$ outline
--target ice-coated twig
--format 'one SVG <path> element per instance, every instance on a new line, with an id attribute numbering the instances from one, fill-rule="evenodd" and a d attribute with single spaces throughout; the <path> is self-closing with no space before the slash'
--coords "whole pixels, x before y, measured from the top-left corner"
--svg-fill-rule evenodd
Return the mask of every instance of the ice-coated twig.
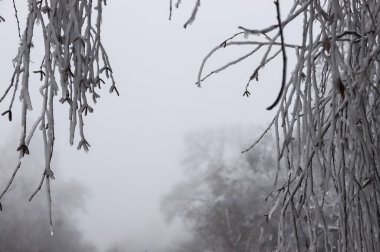
<path id="1" fill-rule="evenodd" d="M 22 160 L 23 155 L 20 153 L 18 162 L 6 186 L 3 190 L 0 195 L 0 201 L 6 193 L 13 182 L 20 168 L 21 168 Z M 42 118 L 40 116 L 35 122 L 32 127 L 30 131 L 28 136 L 25 141 L 25 146 L 28 146 L 35 132 L 35 131 L 40 123 Z"/>
<path id="2" fill-rule="evenodd" d="M 286 54 L 284 38 L 282 25 L 281 21 L 280 10 L 279 2 L 278 0 L 274 2 L 276 6 L 277 16 L 279 30 L 281 41 L 281 50 L 283 57 L 283 64 L 282 81 L 280 90 L 276 99 L 273 104 L 268 107 L 267 110 L 272 110 L 279 102 L 282 96 L 285 86 L 286 82 L 287 70 L 287 58 Z"/>
<path id="3" fill-rule="evenodd" d="M 18 35 L 21 41 L 21 33 L 20 24 L 19 20 L 18 13 L 16 5 L 15 0 L 11 0 L 13 1 L 13 7 L 15 12 L 15 16 L 17 24 L 18 31 Z"/>
<path id="4" fill-rule="evenodd" d="M 209 52 L 202 61 L 196 82 L 198 86 L 212 75 L 243 62 L 247 57 L 254 57 L 259 49 L 265 50 L 259 65 L 254 67 L 243 95 L 249 96 L 249 85 L 252 80 L 258 81 L 259 73 L 276 56 L 283 51 L 283 62 L 286 62 L 285 48 L 292 48 L 295 55 L 296 63 L 288 80 L 286 67 L 282 69 L 282 90 L 276 100 L 278 110 L 272 122 L 252 145 L 242 152 L 252 151 L 272 126 L 275 131 L 275 147 L 278 159 L 274 193 L 269 196 L 276 202 L 280 202 L 275 208 L 280 208 L 277 251 L 286 251 L 290 248 L 300 251 L 332 250 L 345 251 L 356 251 L 359 247 L 364 251 L 380 251 L 380 241 L 377 236 L 380 229 L 380 156 L 380 94 L 379 90 L 380 76 L 380 41 L 375 34 L 380 20 L 380 4 L 376 1 L 367 1 L 363 3 L 356 1 L 324 1 L 323 5 L 320 1 L 309 0 L 305 1 L 295 0 L 285 19 L 281 20 L 278 15 L 277 23 L 262 29 L 249 29 L 241 27 L 246 39 L 237 41 L 242 32 L 235 33 Z M 204 76 L 203 72 L 206 63 L 217 51 L 232 46 L 251 45 L 255 47 L 242 56 L 238 56 L 230 62 L 226 63 Z M 296 18 L 302 18 L 302 36 L 300 45 L 287 45 L 283 40 L 284 28 L 294 22 Z M 281 45 L 281 50 L 272 50 Z M 339 237 L 338 242 L 332 237 Z M 283 178 L 277 177 L 285 173 Z"/>
<path id="5" fill-rule="evenodd" d="M 46 176 L 45 172 L 44 172 L 41 177 L 41 179 L 39 183 L 37 188 L 36 189 L 31 195 L 28 200 L 31 201 L 32 201 L 32 200 L 35 196 L 41 189 L 44 181 L 46 177 Z"/>
<path id="6" fill-rule="evenodd" d="M 11 177 L 3 190 L 0 195 L 0 200 L 1 200 L 8 190 L 10 186 L 13 182 L 15 177 L 21 166 L 22 161 L 20 160 L 19 159 L 18 163 L 15 168 L 11 176 Z"/>
<path id="7" fill-rule="evenodd" d="M 200 68 L 198 72 L 198 80 L 196 84 L 199 87 L 201 87 L 201 83 L 212 75 L 220 72 L 248 58 L 254 54 L 260 49 L 264 46 L 274 45 L 277 46 L 281 46 L 281 43 L 275 42 L 268 42 L 246 41 L 233 41 L 227 42 L 228 40 L 222 43 L 221 45 L 217 46 L 208 53 L 204 58 L 201 64 Z M 252 50 L 248 53 L 236 59 L 231 61 L 207 74 L 206 76 L 202 77 L 203 71 L 206 64 L 209 58 L 216 52 L 223 49 L 223 48 L 227 48 L 231 46 L 244 46 L 256 45 L 255 49 Z M 294 49 L 299 47 L 293 44 L 284 44 L 283 46 Z M 269 61 L 262 62 L 261 66 L 266 65 L 264 64 L 271 60 L 267 60 Z"/>
<path id="8" fill-rule="evenodd" d="M 172 18 L 172 8 L 173 4 L 172 1 L 174 0 L 170 0 L 169 5 L 169 20 L 173 19 Z"/>
<path id="9" fill-rule="evenodd" d="M 239 26 L 239 29 L 243 30 L 245 33 L 250 34 L 265 34 L 270 32 L 278 28 L 279 26 L 283 28 L 289 23 L 293 20 L 299 15 L 304 12 L 309 5 L 312 1 L 310 0 L 308 1 L 307 1 L 295 12 L 291 15 L 285 20 L 281 22 L 281 25 L 277 24 L 276 24 L 260 30 L 248 29 L 241 26 Z"/>
<path id="10" fill-rule="evenodd" d="M 253 144 L 241 152 L 242 153 L 244 153 L 249 151 L 255 147 L 265 136 L 269 131 L 273 125 L 275 121 L 275 117 L 264 131 Z"/>
<path id="11" fill-rule="evenodd" d="M 19 160 L 13 173 L 5 188 L 0 195 L 0 200 L 8 190 L 21 166 L 23 156 L 30 153 L 29 145 L 37 128 L 41 132 L 44 149 L 44 155 L 45 163 L 43 169 L 43 176 L 37 188 L 30 197 L 30 201 L 41 188 L 42 184 L 46 182 L 49 205 L 50 224 L 52 225 L 52 211 L 51 206 L 50 183 L 54 176 L 51 165 L 54 150 L 55 134 L 55 117 L 54 110 L 58 99 L 63 104 L 68 106 L 70 124 L 69 129 L 69 141 L 72 145 L 77 135 L 85 150 L 90 146 L 84 138 L 83 118 L 82 113 L 86 116 L 88 112 L 93 112 L 93 106 L 90 101 L 96 102 L 100 92 L 96 92 L 105 84 L 105 79 L 111 78 L 110 92 L 115 91 L 119 96 L 108 55 L 101 41 L 101 29 L 103 6 L 107 4 L 105 0 L 65 1 L 48 1 L 29 0 L 28 5 L 28 14 L 24 32 L 20 34 L 21 42 L 17 55 L 13 61 L 14 69 L 11 80 L 0 99 L 0 106 L 6 101 L 5 97 L 10 97 L 8 108 L 2 111 L 2 115 L 8 115 L 8 119 L 12 121 L 13 107 L 16 95 L 19 95 L 21 102 L 21 127 L 19 147 Z M 43 56 L 39 70 L 31 69 L 31 52 L 34 48 L 33 43 L 34 34 L 40 31 L 42 32 L 43 44 Z M 34 124 L 29 127 L 29 111 L 36 108 L 42 112 Z M 41 95 L 41 103 L 32 102 L 31 91 L 37 89 Z M 30 73 L 38 74 L 41 84 L 38 88 L 38 83 L 31 83 Z M 17 12 L 15 1 L 13 0 L 16 16 Z M 16 17 L 19 30 L 20 24 L 17 16 Z M 36 26 L 36 22 L 41 22 L 41 26 Z M 79 127 L 79 133 L 75 130 Z"/>
<path id="12" fill-rule="evenodd" d="M 186 22 L 183 27 L 186 29 L 188 25 L 191 25 L 194 21 L 196 17 L 198 10 L 200 6 L 200 0 L 196 0 L 196 3 L 194 8 L 193 9 L 192 13 L 190 17 Z"/>

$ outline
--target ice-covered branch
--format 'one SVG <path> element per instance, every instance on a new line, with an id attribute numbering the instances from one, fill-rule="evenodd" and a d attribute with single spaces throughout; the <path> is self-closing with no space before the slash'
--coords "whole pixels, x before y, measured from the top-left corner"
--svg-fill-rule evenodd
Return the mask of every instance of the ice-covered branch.
<path id="1" fill-rule="evenodd" d="M 28 4 L 28 14 L 24 32 L 20 36 L 21 42 L 17 55 L 13 61 L 14 71 L 9 85 L 0 98 L 0 105 L 4 104 L 10 96 L 9 105 L 2 115 L 6 115 L 11 122 L 15 97 L 18 93 L 21 101 L 21 130 L 19 147 L 17 149 L 20 153 L 19 161 L 7 185 L 0 196 L 0 200 L 8 189 L 21 166 L 23 156 L 30 153 L 29 144 L 37 128 L 41 132 L 44 150 L 45 165 L 43 169 L 43 177 L 37 189 L 32 195 L 29 200 L 39 191 L 44 181 L 46 182 L 51 214 L 50 180 L 54 178 L 51 162 L 54 151 L 55 133 L 55 120 L 54 107 L 58 105 L 56 100 L 68 106 L 70 128 L 69 141 L 72 145 L 77 134 L 80 136 L 79 143 L 87 152 L 89 145 L 84 137 L 84 116 L 93 112 L 93 104 L 99 96 L 99 90 L 105 83 L 104 79 L 111 79 L 110 92 L 114 91 L 118 94 L 114 77 L 107 53 L 101 41 L 101 27 L 103 6 L 107 3 L 103 0 L 65 1 L 44 1 L 30 0 Z M 43 55 L 39 71 L 31 69 L 31 53 L 34 41 L 34 34 L 42 31 Z M 41 84 L 38 90 L 41 95 L 40 104 L 31 95 L 32 89 L 38 86 L 32 82 L 31 74 L 38 74 Z M 37 108 L 42 112 L 31 128 L 27 136 L 29 116 L 28 112 Z M 15 1 L 13 1 L 18 28 L 20 28 Z M 41 23 L 40 27 L 35 25 L 37 21 Z M 75 132 L 79 126 L 79 133 Z"/>
<path id="2" fill-rule="evenodd" d="M 244 95 L 250 96 L 249 87 L 251 80 L 259 81 L 259 71 L 265 71 L 264 67 L 282 52 L 284 66 L 282 70 L 282 83 L 281 90 L 274 104 L 278 109 L 272 122 L 259 138 L 244 152 L 253 151 L 270 128 L 274 128 L 276 141 L 274 153 L 278 155 L 277 174 L 274 179 L 276 196 L 271 195 L 275 202 L 268 216 L 278 209 L 281 215 L 278 232 L 278 244 L 277 251 L 286 251 L 293 247 L 295 251 L 315 251 L 320 249 L 326 251 L 380 251 L 380 242 L 377 236 L 380 225 L 380 174 L 380 123 L 378 119 L 380 112 L 380 61 L 378 56 L 380 51 L 380 41 L 376 35 L 380 25 L 380 4 L 376 1 L 325 1 L 322 5 L 321 1 L 309 0 L 305 1 L 295 0 L 285 19 L 281 20 L 279 8 L 277 8 L 278 22 L 263 29 L 250 29 L 238 27 L 244 31 L 234 34 L 209 52 L 202 61 L 196 83 L 199 86 L 212 75 L 242 63 L 246 59 L 263 48 L 264 54 L 259 65 L 255 66 L 246 86 Z M 206 64 L 215 52 L 221 52 L 231 46 L 243 46 L 252 47 L 246 53 L 226 63 L 205 75 L 203 73 Z M 298 46 L 284 43 L 285 28 L 297 19 L 301 19 L 302 38 Z M 297 61 L 288 78 L 287 76 L 285 47 Z M 285 169 L 287 174 L 286 182 L 278 185 L 279 169 Z M 245 40 L 237 40 L 241 34 L 246 35 Z"/>

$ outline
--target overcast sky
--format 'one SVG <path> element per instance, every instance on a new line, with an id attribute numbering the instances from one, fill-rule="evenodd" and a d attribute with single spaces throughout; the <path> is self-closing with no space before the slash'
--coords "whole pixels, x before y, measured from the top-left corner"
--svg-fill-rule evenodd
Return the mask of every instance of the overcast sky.
<path id="1" fill-rule="evenodd" d="M 169 11 L 169 0 L 151 0 L 146 1 L 108 1 L 108 6 L 104 9 L 103 26 L 103 42 L 108 51 L 120 94 L 120 98 L 104 89 L 102 96 L 95 108 L 95 112 L 86 118 L 85 129 L 91 148 L 89 153 L 78 151 L 68 143 L 68 122 L 65 108 L 57 107 L 56 116 L 57 135 L 54 161 L 57 166 L 53 168 L 57 179 L 76 180 L 88 188 L 88 199 L 86 211 L 77 216 L 85 237 L 104 250 L 114 243 L 134 243 L 137 251 L 151 250 L 173 240 L 178 229 L 165 225 L 159 209 L 159 200 L 182 176 L 181 159 L 185 133 L 206 128 L 217 128 L 238 125 L 266 125 L 274 114 L 265 110 L 273 101 L 277 94 L 281 78 L 281 61 L 269 65 L 260 74 L 260 81 L 252 85 L 250 98 L 242 96 L 247 81 L 260 58 L 255 56 L 243 63 L 212 77 L 199 88 L 194 85 L 201 60 L 213 48 L 238 31 L 237 27 L 241 25 L 250 28 L 263 28 L 277 21 L 273 1 L 223 0 L 213 0 L 203 1 L 196 20 L 187 30 L 182 27 L 191 13 L 195 1 L 185 1 L 179 10 L 173 10 L 173 21 L 168 21 Z M 1 73 L 0 77 L 1 91 L 9 83 L 12 69 L 11 61 L 17 53 L 18 36 L 10 0 L 0 2 L 0 14 L 8 21 L 0 26 L 1 36 L 0 61 Z M 211 70 L 252 49 L 248 47 L 234 50 L 223 50 L 211 60 L 206 69 Z M 1 135 L 5 135 L 13 128 L 19 129 L 19 119 L 9 124 L 4 118 L 0 118 Z M 26 21 L 22 11 L 23 1 L 15 1 L 20 7 L 21 29 Z M 289 29 L 285 39 L 294 39 L 294 33 Z M 40 67 L 37 61 L 32 69 Z M 284 5 L 293 1 L 280 1 Z M 14 118 L 19 116 L 14 110 Z M 39 102 L 36 96 L 33 102 Z M 5 105 L 0 105 L 2 111 Z"/>

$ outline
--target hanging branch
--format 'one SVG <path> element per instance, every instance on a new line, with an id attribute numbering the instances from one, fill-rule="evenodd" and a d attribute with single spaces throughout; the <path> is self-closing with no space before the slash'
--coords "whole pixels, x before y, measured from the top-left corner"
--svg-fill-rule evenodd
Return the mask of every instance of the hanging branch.
<path id="1" fill-rule="evenodd" d="M 13 0 L 13 7 L 15 12 L 15 16 L 17 24 L 18 31 L 18 35 L 21 41 L 21 33 L 20 24 L 18 16 L 18 13 L 16 5 L 15 0 Z"/>
<path id="2" fill-rule="evenodd" d="M 23 156 L 30 154 L 29 144 L 37 129 L 41 132 L 44 149 L 45 164 L 43 170 L 43 175 L 38 186 L 29 199 L 32 200 L 45 181 L 47 188 L 51 233 L 53 234 L 52 200 L 50 183 L 54 176 L 51 164 L 54 151 L 55 133 L 55 119 L 54 108 L 58 97 L 59 102 L 68 106 L 70 128 L 69 141 L 73 145 L 76 135 L 80 135 L 79 146 L 88 151 L 89 145 L 85 137 L 84 118 L 88 113 L 92 113 L 94 109 L 88 98 L 90 96 L 95 104 L 100 95 L 98 91 L 104 83 L 105 77 L 111 81 L 110 92 L 115 92 L 119 95 L 108 56 L 101 40 L 101 27 L 103 6 L 107 2 L 103 0 L 67 1 L 44 1 L 30 0 L 28 4 L 28 14 L 26 26 L 22 36 L 20 34 L 21 42 L 17 55 L 13 61 L 14 69 L 10 84 L 0 98 L 0 104 L 4 103 L 7 97 L 11 96 L 9 106 L 1 115 L 8 115 L 8 120 L 12 121 L 12 110 L 16 94 L 19 94 L 22 106 L 21 117 L 21 131 L 19 147 L 19 159 L 12 176 L 0 195 L 0 201 L 7 192 L 22 164 Z M 30 55 L 33 47 L 33 36 L 36 31 L 35 23 L 40 21 L 44 48 L 44 54 L 39 70 L 32 70 L 30 65 L 31 59 Z M 30 85 L 30 73 L 38 74 L 41 82 L 39 89 L 41 105 L 32 106 L 32 98 L 29 91 L 37 85 Z M 28 112 L 36 108 L 40 107 L 41 113 L 27 135 L 29 117 Z M 16 5 L 13 0 L 17 22 L 19 27 Z M 79 127 L 79 133 L 75 132 Z M 95 7 L 92 2 L 96 2 Z"/>
<path id="3" fill-rule="evenodd" d="M 184 25 L 183 27 L 186 29 L 188 25 L 191 25 L 194 21 L 196 17 L 198 10 L 200 6 L 200 0 L 196 0 L 196 3 L 194 8 L 193 9 L 192 13 L 190 17 Z"/>
<path id="4" fill-rule="evenodd" d="M 376 1 L 324 1 L 324 6 L 317 0 L 295 1 L 286 18 L 281 21 L 278 1 L 276 1 L 277 23 L 262 29 L 251 29 L 239 27 L 245 34 L 245 40 L 239 40 L 241 33 L 236 33 L 210 51 L 202 61 L 196 82 L 198 86 L 212 75 L 241 63 L 247 58 L 256 56 L 260 50 L 264 50 L 264 54 L 259 65 L 254 67 L 244 91 L 245 97 L 250 95 L 249 86 L 252 80 L 259 81 L 259 71 L 265 71 L 264 67 L 281 52 L 283 57 L 282 86 L 275 102 L 267 109 L 278 108 L 273 120 L 257 141 L 244 151 L 254 151 L 254 148 L 271 128 L 275 129 L 276 149 L 278 160 L 274 191 L 267 197 L 275 202 L 268 214 L 268 218 L 279 211 L 280 218 L 276 251 L 380 251 L 380 242 L 378 235 L 380 228 L 380 122 L 380 66 L 380 41 L 376 33 L 380 25 L 380 3 Z M 207 74 L 203 73 L 205 65 L 215 52 L 233 45 L 238 46 L 255 46 L 244 55 L 240 56 Z M 284 28 L 297 18 L 302 18 L 302 38 L 298 45 L 290 46 L 284 42 Z M 286 66 L 287 58 L 285 48 L 293 50 L 296 63 L 288 79 Z M 287 177 L 278 179 L 280 169 L 286 170 Z"/>
<path id="5" fill-rule="evenodd" d="M 278 0 L 274 2 L 276 6 L 277 16 L 279 30 L 281 41 L 281 49 L 283 57 L 283 64 L 282 81 L 280 90 L 278 95 L 276 99 L 273 104 L 268 107 L 267 110 L 272 110 L 279 102 L 281 98 L 286 84 L 287 64 L 287 59 L 286 52 L 285 48 L 284 41 L 283 29 L 281 25 L 280 8 Z"/>

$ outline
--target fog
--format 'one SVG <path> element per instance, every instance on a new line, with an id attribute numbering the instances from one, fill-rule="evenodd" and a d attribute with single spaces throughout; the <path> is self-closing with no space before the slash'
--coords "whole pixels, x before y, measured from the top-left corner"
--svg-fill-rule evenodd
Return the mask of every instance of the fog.
<path id="1" fill-rule="evenodd" d="M 18 175 L 9 189 L 8 193 L 2 200 L 2 210 L 0 216 L 0 251 L 4 251 L 21 252 L 25 251 L 40 252 L 46 251 L 53 252 L 62 252 L 66 251 L 81 252 L 93 252 L 97 250 L 94 244 L 83 239 L 82 231 L 78 227 L 78 221 L 77 214 L 85 209 L 86 198 L 86 189 L 79 183 L 75 181 L 67 181 L 60 179 L 55 182 L 54 191 L 53 209 L 54 213 L 54 236 L 50 236 L 50 227 L 48 219 L 49 214 L 45 191 L 44 189 L 29 202 L 28 199 L 37 188 L 42 172 L 43 160 L 37 156 L 31 156 L 24 159 L 22 170 Z M 5 185 L 13 171 L 17 158 L 17 154 L 14 150 L 15 145 L 11 142 L 16 136 L 13 131 L 9 137 L 2 137 L 3 143 L 0 149 L 2 154 L 1 159 L 0 171 L 2 175 L 0 179 L 1 185 Z M 29 147 L 34 150 L 38 149 L 38 143 Z"/>
<path id="2" fill-rule="evenodd" d="M 238 31 L 237 26 L 242 25 L 249 27 L 265 27 L 275 22 L 276 12 L 272 1 L 218 0 L 203 1 L 195 22 L 185 30 L 183 25 L 191 14 L 194 2 L 185 0 L 180 9 L 174 9 L 172 21 L 169 21 L 169 1 L 109 1 L 103 12 L 103 42 L 108 52 L 116 79 L 120 97 L 104 90 L 93 114 L 87 117 L 85 127 L 87 138 L 92 146 L 87 154 L 69 145 L 67 112 L 62 107 L 56 106 L 56 139 L 54 161 L 53 201 L 62 204 L 68 203 L 55 198 L 68 188 L 57 185 L 62 181 L 78 184 L 87 192 L 85 197 L 73 194 L 80 199 L 84 210 L 74 213 L 75 227 L 80 231 L 84 241 L 97 247 L 98 251 L 117 251 L 118 246 L 126 251 L 165 251 L 178 241 L 187 237 L 186 231 L 180 221 L 169 224 L 165 222 L 160 206 L 160 201 L 184 175 L 181 161 L 184 155 L 185 136 L 188 132 L 210 128 L 219 128 L 241 125 L 265 126 L 273 116 L 273 112 L 269 112 L 264 109 L 272 103 L 277 94 L 281 79 L 281 66 L 277 60 L 262 71 L 259 83 L 254 83 L 250 98 L 242 96 L 247 80 L 261 57 L 252 57 L 241 64 L 209 78 L 200 89 L 194 85 L 202 58 L 213 48 Z M 0 24 L 1 36 L 0 59 L 2 91 L 11 78 L 12 60 L 17 52 L 18 36 L 11 0 L 0 1 L 0 13 L 7 21 Z M 216 54 L 206 67 L 206 72 L 216 68 L 247 51 L 245 47 Z M 15 110 L 14 115 L 15 120 L 10 123 L 0 117 L 1 138 L 19 129 L 20 120 Z M 19 1 L 21 29 L 23 29 L 25 20 L 23 1 Z M 286 30 L 289 40 L 294 39 L 298 31 Z M 46 239 L 51 239 L 48 232 L 41 230 Z M 252 143 L 259 132 L 252 131 Z M 32 216 L 36 214 L 32 207 L 27 215 Z M 11 140 L 17 145 L 18 136 Z M 10 192 L 8 198 L 17 197 Z M 38 197 L 45 197 L 43 190 Z M 2 157 L 1 164 L 8 163 Z M 38 68 L 39 62 L 32 63 Z M 39 150 L 32 150 L 33 155 Z M 38 57 L 37 51 L 33 56 Z M 8 144 L 3 140 L 2 145 Z"/>

